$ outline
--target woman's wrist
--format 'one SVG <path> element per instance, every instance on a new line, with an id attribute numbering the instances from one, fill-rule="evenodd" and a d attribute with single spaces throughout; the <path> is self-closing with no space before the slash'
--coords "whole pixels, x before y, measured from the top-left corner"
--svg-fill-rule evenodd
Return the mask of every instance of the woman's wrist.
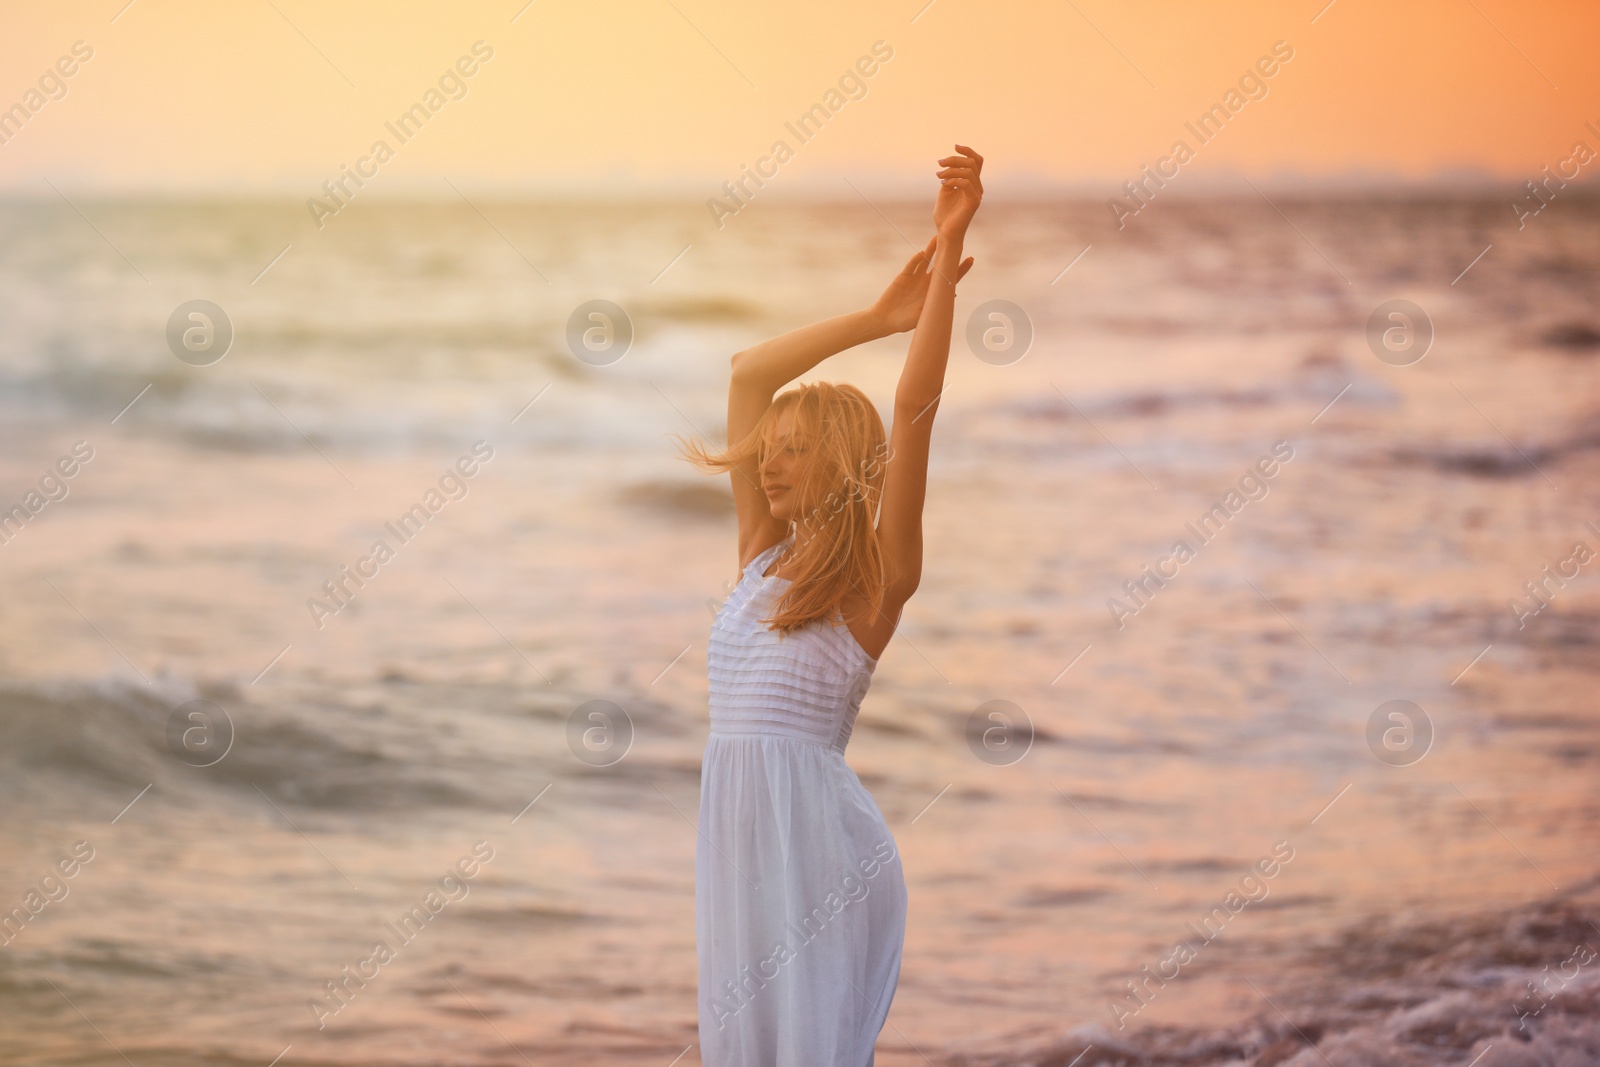
<path id="1" fill-rule="evenodd" d="M 890 336 L 897 331 L 889 325 L 887 317 L 873 304 L 855 313 L 856 327 L 860 331 L 862 343 Z"/>
<path id="2" fill-rule="evenodd" d="M 938 234 L 938 242 L 932 265 L 934 272 L 953 286 L 955 278 L 959 275 L 963 252 L 964 230 L 956 232 Z"/>

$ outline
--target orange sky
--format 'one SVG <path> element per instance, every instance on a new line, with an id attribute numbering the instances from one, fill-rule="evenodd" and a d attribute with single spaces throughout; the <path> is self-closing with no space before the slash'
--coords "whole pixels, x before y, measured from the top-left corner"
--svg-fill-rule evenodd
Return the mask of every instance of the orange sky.
<path id="1" fill-rule="evenodd" d="M 19 103 L 80 39 L 95 52 L 0 148 L 0 187 L 34 194 L 48 177 L 62 187 L 313 191 L 384 137 L 396 153 L 378 172 L 387 191 L 438 185 L 441 175 L 465 186 L 721 185 L 784 138 L 796 152 L 780 169 L 790 189 L 839 176 L 923 178 L 955 139 L 979 147 L 996 182 L 1032 177 L 1115 186 L 1158 158 L 1277 41 L 1288 41 L 1295 55 L 1197 156 L 1194 169 L 1257 175 L 1377 173 L 1420 177 L 1463 166 L 1521 179 L 1566 156 L 1580 136 L 1600 149 L 1600 114 L 1600 4 L 1496 0 L 1364 0 L 1117 4 L 1109 0 L 1001 4 L 954 0 L 758 5 L 711 0 L 510 0 L 460 4 L 225 0 L 102 0 L 10 7 L 0 39 L 0 109 Z M 382 125 L 416 102 L 479 39 L 495 52 L 466 82 L 467 96 L 444 104 L 414 141 L 401 145 Z M 802 144 L 783 126 L 825 95 L 881 39 L 894 51 L 810 144 Z"/>

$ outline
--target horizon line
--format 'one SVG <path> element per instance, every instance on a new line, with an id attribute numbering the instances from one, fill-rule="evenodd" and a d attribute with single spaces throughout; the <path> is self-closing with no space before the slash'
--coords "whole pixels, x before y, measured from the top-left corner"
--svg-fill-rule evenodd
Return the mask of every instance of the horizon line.
<path id="1" fill-rule="evenodd" d="M 1173 199 L 1215 199 L 1254 195 L 1252 185 L 1281 192 L 1361 196 L 1440 193 L 1490 195 L 1521 192 L 1524 182 L 1477 168 L 1449 168 L 1420 175 L 1370 170 L 1310 173 L 1280 170 L 1270 176 L 1252 175 L 1239 169 L 1193 176 L 1163 193 Z M 362 200 L 399 202 L 460 201 L 465 193 L 494 199 L 637 201 L 725 198 L 723 187 L 687 177 L 642 181 L 619 178 L 499 180 L 466 180 L 442 175 L 398 178 L 364 191 Z M 266 182 L 199 182 L 188 184 L 73 180 L 70 174 L 0 180 L 0 201 L 19 202 L 58 198 L 51 186 L 100 199 L 183 200 L 298 200 L 324 196 L 320 183 L 283 179 Z M 882 176 L 861 177 L 838 173 L 764 185 L 751 200 L 821 203 L 857 201 L 868 193 L 897 202 L 930 200 L 935 192 L 923 181 Z M 1018 200 L 1046 199 L 1093 200 L 1124 195 L 1124 188 L 1108 179 L 1063 179 L 1027 174 L 993 179 L 985 190 L 987 196 Z M 1600 188 L 1600 179 L 1585 177 L 1567 183 L 1571 193 L 1582 195 Z"/>

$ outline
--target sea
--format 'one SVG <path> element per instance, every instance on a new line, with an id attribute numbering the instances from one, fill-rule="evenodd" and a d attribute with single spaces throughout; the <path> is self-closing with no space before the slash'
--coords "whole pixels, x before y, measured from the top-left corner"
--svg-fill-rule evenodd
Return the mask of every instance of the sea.
<path id="1" fill-rule="evenodd" d="M 928 203 L 842 189 L 840 196 L 755 201 L 717 227 L 694 197 L 366 199 L 315 225 L 297 200 L 50 194 L 0 202 L 0 1063 L 38 1067 L 698 1064 L 694 867 L 709 624 L 739 573 L 730 484 L 683 461 L 679 438 L 723 445 L 730 356 L 760 339 L 867 306 L 933 231 Z M 884 813 L 905 866 L 909 905 L 900 984 L 878 1040 L 878 1065 L 1593 1065 L 1600 1044 L 1600 199 L 1574 191 L 1524 220 L 1497 188 L 1241 189 L 1159 201 L 1120 221 L 1094 196 L 990 193 L 973 228 L 929 466 L 923 579 L 877 669 L 846 757 Z M 889 421 L 909 333 L 834 355 L 805 377 L 858 384 Z"/>

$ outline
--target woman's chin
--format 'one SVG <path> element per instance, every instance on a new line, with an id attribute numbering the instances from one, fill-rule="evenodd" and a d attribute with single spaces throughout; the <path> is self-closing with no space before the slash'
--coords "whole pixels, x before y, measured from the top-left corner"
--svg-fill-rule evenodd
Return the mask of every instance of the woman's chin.
<path id="1" fill-rule="evenodd" d="M 792 492 L 783 492 L 774 497 L 768 497 L 769 512 L 775 519 L 787 523 L 792 523 L 795 519 L 796 515 L 802 513 L 797 506 Z"/>

